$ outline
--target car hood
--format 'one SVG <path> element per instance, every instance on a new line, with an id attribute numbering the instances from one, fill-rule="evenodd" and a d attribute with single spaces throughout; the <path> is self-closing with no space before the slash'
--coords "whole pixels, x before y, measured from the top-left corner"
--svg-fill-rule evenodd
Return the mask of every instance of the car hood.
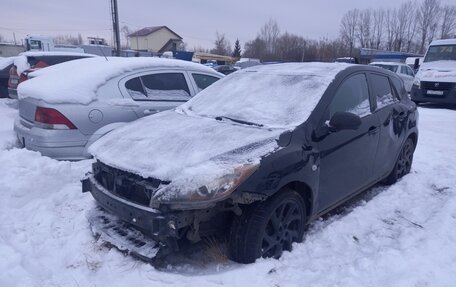
<path id="1" fill-rule="evenodd" d="M 187 188 L 196 188 L 227 173 L 234 169 L 246 164 L 259 164 L 261 157 L 278 149 L 277 140 L 286 129 L 271 129 L 234 123 L 228 120 L 218 121 L 212 118 L 187 115 L 177 111 L 171 110 L 143 118 L 114 131 L 94 143 L 89 149 L 90 153 L 97 159 L 106 164 L 116 168 L 134 173 L 146 178 L 150 177 L 168 181 L 184 182 Z"/>
<path id="2" fill-rule="evenodd" d="M 418 73 L 417 73 L 416 77 L 422 81 L 448 82 L 456 82 L 456 61 L 437 61 L 431 62 L 423 63 L 420 68 Z"/>

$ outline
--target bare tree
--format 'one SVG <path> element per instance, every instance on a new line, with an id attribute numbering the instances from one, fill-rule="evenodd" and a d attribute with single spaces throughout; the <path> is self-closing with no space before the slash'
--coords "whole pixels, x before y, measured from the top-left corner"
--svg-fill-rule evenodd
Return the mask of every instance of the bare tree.
<path id="1" fill-rule="evenodd" d="M 54 41 L 56 44 L 69 45 L 78 45 L 80 44 L 79 40 L 80 40 L 79 38 L 69 34 L 65 35 L 58 35 L 54 37 Z M 82 37 L 81 35 L 81 39 L 82 41 Z"/>
<path id="2" fill-rule="evenodd" d="M 357 37 L 361 47 L 365 47 L 370 48 L 371 38 L 371 10 L 361 10 L 359 13 L 359 18 L 356 27 L 357 27 L 356 31 Z"/>
<path id="3" fill-rule="evenodd" d="M 386 23 L 386 49 L 390 51 L 392 51 L 394 47 L 394 43 L 396 38 L 396 33 L 398 24 L 397 21 L 398 17 L 397 16 L 397 10 L 395 9 L 389 9 L 387 10 L 386 11 L 385 17 Z"/>
<path id="4" fill-rule="evenodd" d="M 292 34 L 286 33 L 279 37 L 277 40 L 276 48 L 279 59 L 286 62 L 290 61 L 297 62 L 302 62 L 304 58 L 305 50 L 306 46 L 306 42 L 303 37 Z"/>
<path id="5" fill-rule="evenodd" d="M 341 37 L 347 44 L 349 48 L 349 55 L 351 56 L 356 43 L 356 29 L 359 15 L 359 11 L 358 9 L 354 9 L 349 11 L 343 16 L 340 27 L 340 33 Z"/>
<path id="6" fill-rule="evenodd" d="M 121 30 L 120 30 L 126 41 L 126 47 L 129 47 L 129 39 L 128 35 L 132 34 L 131 33 L 131 29 L 126 25 L 125 25 L 123 26 L 122 26 Z"/>
<path id="7" fill-rule="evenodd" d="M 437 29 L 438 21 L 439 17 L 438 16 L 440 9 L 440 0 L 424 0 L 418 10 L 417 18 L 420 37 L 419 53 L 423 53 L 424 51 L 425 45 L 430 42 L 433 38 L 435 34 L 435 30 Z"/>
<path id="8" fill-rule="evenodd" d="M 246 42 L 244 46 L 244 48 L 243 57 L 252 58 L 264 59 L 267 52 L 266 44 L 263 40 L 258 37 L 257 36 L 254 40 Z"/>
<path id="9" fill-rule="evenodd" d="M 267 53 L 268 51 L 271 55 L 275 53 L 276 44 L 280 34 L 280 30 L 278 25 L 276 21 L 274 19 L 270 18 L 262 27 L 258 36 L 261 40 L 263 40 L 266 45 Z"/>
<path id="10" fill-rule="evenodd" d="M 211 53 L 220 55 L 224 55 L 228 56 L 232 54 L 231 48 L 231 44 L 230 43 L 226 38 L 224 34 L 219 34 L 221 33 L 216 32 L 216 39 L 214 43 L 215 47 L 211 50 Z"/>
<path id="11" fill-rule="evenodd" d="M 382 42 L 383 34 L 383 28 L 385 20 L 385 10 L 383 9 L 377 9 L 372 12 L 373 17 L 372 32 L 372 36 L 370 46 L 372 48 L 379 49 Z"/>
<path id="12" fill-rule="evenodd" d="M 441 39 L 445 39 L 453 37 L 456 33 L 456 6 L 447 5 L 442 8 L 442 21 L 440 27 L 440 37 Z"/>
<path id="13" fill-rule="evenodd" d="M 410 0 L 406 2 L 405 2 L 401 5 L 401 9 L 405 10 L 404 17 L 406 22 L 405 23 L 405 28 L 404 41 L 405 49 L 408 53 L 409 52 L 411 51 L 412 43 L 416 35 L 417 29 L 417 9 L 414 1 Z"/>

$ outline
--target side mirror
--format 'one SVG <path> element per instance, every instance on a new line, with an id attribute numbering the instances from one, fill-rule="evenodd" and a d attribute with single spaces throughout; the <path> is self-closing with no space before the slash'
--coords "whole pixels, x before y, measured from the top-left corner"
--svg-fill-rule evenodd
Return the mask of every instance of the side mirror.
<path id="1" fill-rule="evenodd" d="M 361 119 L 359 116 L 352 113 L 346 112 L 336 112 L 331 118 L 329 124 L 329 126 L 337 131 L 338 130 L 356 130 L 361 124 Z"/>
<path id="2" fill-rule="evenodd" d="M 413 68 L 414 66 L 413 70 L 416 71 L 418 70 L 419 66 L 419 58 L 415 58 L 414 64 Z"/>

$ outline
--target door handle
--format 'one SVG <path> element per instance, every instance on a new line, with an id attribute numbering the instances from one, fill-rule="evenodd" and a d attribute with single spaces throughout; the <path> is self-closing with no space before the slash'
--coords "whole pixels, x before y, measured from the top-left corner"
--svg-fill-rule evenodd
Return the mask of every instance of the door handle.
<path id="1" fill-rule="evenodd" d="M 160 112 L 160 110 L 157 110 L 147 109 L 143 111 L 144 116 L 145 115 L 149 115 L 154 114 Z"/>

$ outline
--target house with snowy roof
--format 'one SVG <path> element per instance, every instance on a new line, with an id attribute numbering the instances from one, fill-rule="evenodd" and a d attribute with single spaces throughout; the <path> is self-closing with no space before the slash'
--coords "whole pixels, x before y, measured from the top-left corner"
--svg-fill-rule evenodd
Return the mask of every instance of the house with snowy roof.
<path id="1" fill-rule="evenodd" d="M 161 53 L 167 51 L 176 51 L 179 44 L 183 43 L 183 38 L 166 26 L 154 26 L 152 27 L 146 27 L 132 33 L 128 35 L 129 40 L 131 49 L 140 51 L 157 52 Z"/>

